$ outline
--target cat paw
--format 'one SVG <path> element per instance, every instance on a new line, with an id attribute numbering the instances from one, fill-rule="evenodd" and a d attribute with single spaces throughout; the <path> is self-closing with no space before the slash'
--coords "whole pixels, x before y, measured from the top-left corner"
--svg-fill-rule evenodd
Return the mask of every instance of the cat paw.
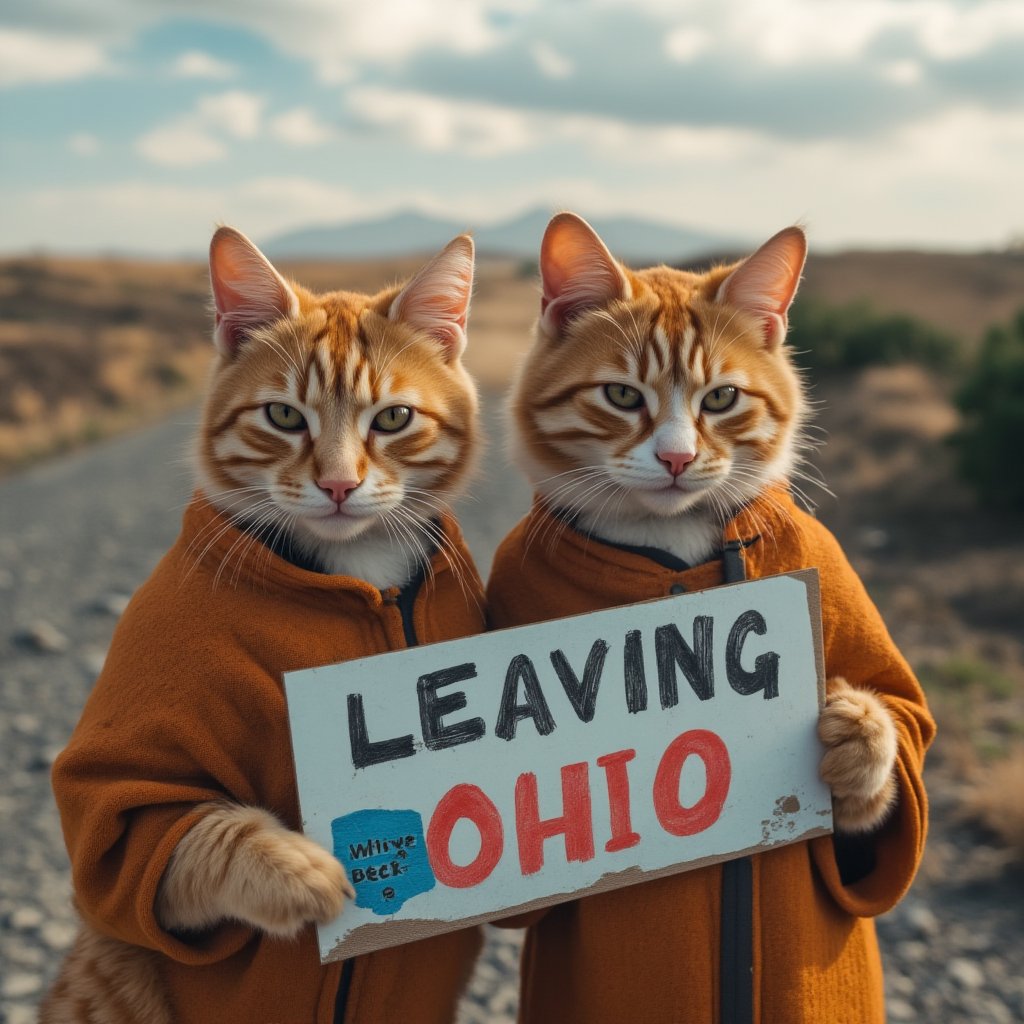
<path id="1" fill-rule="evenodd" d="M 342 913 L 346 897 L 354 899 L 355 893 L 342 865 L 335 857 L 302 835 L 277 826 L 270 829 L 262 829 L 251 834 L 232 871 L 233 892 L 230 897 L 225 893 L 225 905 L 233 916 L 238 916 L 268 933 L 280 937 L 291 937 L 311 922 L 326 923 Z"/>
<path id="2" fill-rule="evenodd" d="M 872 692 L 853 688 L 843 678 L 828 679 L 826 704 L 818 720 L 818 735 L 826 750 L 820 765 L 820 777 L 832 789 L 834 820 L 837 829 L 847 832 L 865 832 L 876 828 L 884 819 L 895 799 L 896 785 L 893 771 L 897 754 L 897 735 L 894 723 L 882 700 Z"/>
<path id="3" fill-rule="evenodd" d="M 158 890 L 155 913 L 162 926 L 173 930 L 194 930 L 210 927 L 225 919 L 239 920 L 279 937 L 292 937 L 311 922 L 326 922 L 341 914 L 345 899 L 356 895 L 339 860 L 303 835 L 285 828 L 274 815 L 258 807 L 221 803 L 199 806 L 200 818 L 178 843 Z"/>

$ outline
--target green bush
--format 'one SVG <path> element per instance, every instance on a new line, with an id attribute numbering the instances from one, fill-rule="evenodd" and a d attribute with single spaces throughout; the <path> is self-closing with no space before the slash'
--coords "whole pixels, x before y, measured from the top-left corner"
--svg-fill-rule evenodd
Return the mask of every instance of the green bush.
<path id="1" fill-rule="evenodd" d="M 960 473 L 976 490 L 982 499 L 993 506 L 1010 510 L 1024 510 L 1024 475 L 1020 467 L 1021 454 L 1024 450 L 1024 307 L 1011 323 L 990 328 L 986 334 L 974 366 L 956 397 L 957 404 L 964 418 L 963 427 L 953 439 L 958 451 Z"/>
<path id="2" fill-rule="evenodd" d="M 812 299 L 798 299 L 791 310 L 789 339 L 799 364 L 815 371 L 850 370 L 878 364 L 887 365 L 910 361 L 941 371 L 949 371 L 958 364 L 961 349 L 956 339 L 906 314 L 879 314 L 865 301 L 835 307 Z"/>

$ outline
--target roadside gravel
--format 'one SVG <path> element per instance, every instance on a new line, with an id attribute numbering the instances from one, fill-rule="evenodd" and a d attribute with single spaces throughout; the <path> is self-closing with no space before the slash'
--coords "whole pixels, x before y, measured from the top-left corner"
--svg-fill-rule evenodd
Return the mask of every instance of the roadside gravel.
<path id="1" fill-rule="evenodd" d="M 0 1023 L 28 1024 L 76 931 L 69 901 L 68 865 L 49 786 L 49 767 L 73 728 L 85 698 L 102 665 L 114 625 L 128 598 L 174 540 L 189 491 L 189 474 L 183 458 L 194 424 L 182 417 L 0 481 L 0 754 L 5 780 L 0 801 Z M 1024 1019 L 1024 945 L 1021 941 L 1022 876 L 1008 873 L 997 855 L 949 820 L 951 780 L 933 774 L 935 821 L 930 867 L 905 903 L 878 923 L 886 960 L 890 1020 L 941 1024 L 1007 1024 Z M 528 506 L 528 490 L 505 465 L 494 439 L 474 499 L 462 502 L 460 518 L 484 574 L 496 543 Z M 464 1024 L 512 1021 L 515 1015 L 517 953 L 521 935 L 490 930 L 488 946 L 460 1015 Z M 492 416 L 491 438 L 500 437 Z"/>

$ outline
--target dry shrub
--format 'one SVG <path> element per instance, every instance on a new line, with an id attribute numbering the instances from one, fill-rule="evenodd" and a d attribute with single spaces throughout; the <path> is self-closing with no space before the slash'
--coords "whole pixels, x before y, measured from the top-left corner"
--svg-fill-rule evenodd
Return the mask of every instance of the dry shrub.
<path id="1" fill-rule="evenodd" d="M 1019 862 L 1024 863 L 1024 743 L 1016 743 L 1006 757 L 976 767 L 970 784 L 966 791 L 962 806 L 964 817 L 979 824 L 1002 840 L 1016 855 Z"/>

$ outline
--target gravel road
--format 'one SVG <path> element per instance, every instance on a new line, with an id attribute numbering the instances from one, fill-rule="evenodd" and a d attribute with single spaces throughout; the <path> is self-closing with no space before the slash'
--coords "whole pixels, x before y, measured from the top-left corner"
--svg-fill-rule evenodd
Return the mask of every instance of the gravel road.
<path id="1" fill-rule="evenodd" d="M 73 937 L 67 862 L 49 787 L 49 766 L 69 735 L 102 663 L 115 622 L 132 591 L 143 581 L 175 537 L 190 488 L 185 457 L 195 415 L 180 414 L 171 421 L 57 461 L 0 482 L 0 755 L 6 780 L 0 802 L 0 1023 L 27 1024 Z M 892 1021 L 1011 1023 L 1024 1018 L 1024 970 L 1020 939 L 1020 887 L 986 889 L 983 878 L 949 897 L 938 882 L 923 881 L 899 909 L 878 923 L 886 958 L 889 1011 Z M 499 442 L 493 441 L 472 499 L 463 501 L 460 515 L 470 544 L 485 574 L 497 542 L 528 505 L 528 492 L 516 474 L 506 469 Z M 461 1015 L 465 1024 L 511 1021 L 515 1014 L 515 968 L 519 935 L 494 931 Z M 944 874 L 978 867 L 976 851 L 960 848 L 948 837 L 942 838 Z M 496 418 L 492 416 L 491 435 L 497 437 Z"/>

